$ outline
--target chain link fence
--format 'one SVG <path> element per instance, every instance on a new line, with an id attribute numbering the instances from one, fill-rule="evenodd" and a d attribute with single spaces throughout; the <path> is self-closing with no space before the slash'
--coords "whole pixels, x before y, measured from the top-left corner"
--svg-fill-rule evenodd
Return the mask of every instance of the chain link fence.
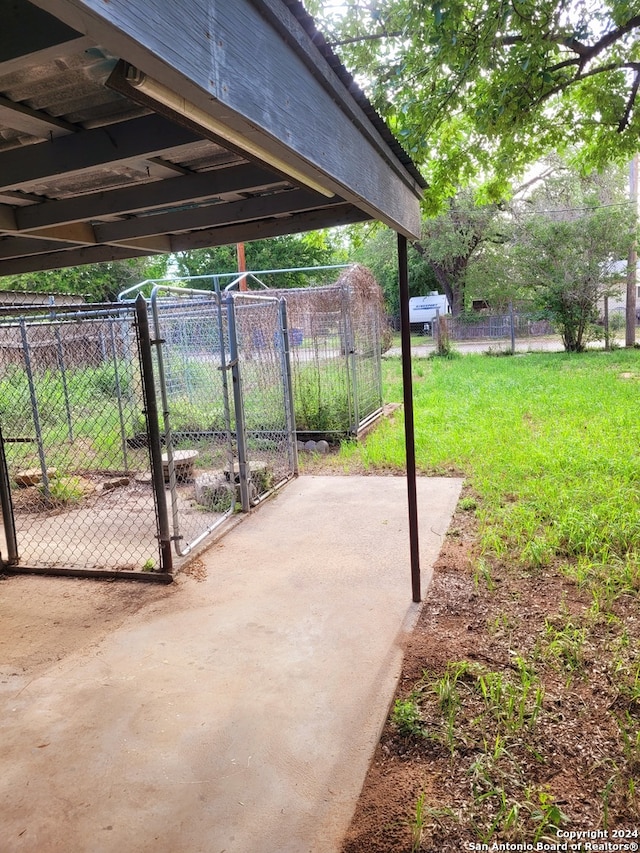
<path id="1" fill-rule="evenodd" d="M 231 294 L 158 286 L 151 296 L 155 337 L 155 390 L 159 407 L 163 473 L 167 486 L 172 538 L 178 558 L 188 556 L 194 547 L 238 509 L 248 510 L 273 488 L 292 476 L 296 469 L 295 442 L 290 398 L 284 303 L 280 298 Z"/>
<path id="2" fill-rule="evenodd" d="M 15 526 L 21 561 L 24 565 L 122 571 L 157 568 L 159 559 L 154 500 L 149 474 L 148 448 L 134 438 L 144 427 L 140 374 L 132 310 L 123 307 L 56 315 L 55 320 L 47 315 L 3 321 L 0 325 L 0 414 Z"/>
<path id="3" fill-rule="evenodd" d="M 8 564 L 26 570 L 163 578 L 186 561 L 200 543 L 238 509 L 246 511 L 295 473 L 297 464 L 285 304 L 281 297 L 180 290 L 178 294 L 165 287 L 155 289 L 148 303 L 142 296 L 133 304 L 4 320 L 0 325 L 0 426 L 0 494 L 3 509 L 0 548 Z"/>
<path id="4" fill-rule="evenodd" d="M 247 463 L 248 497 L 250 503 L 255 503 L 275 486 L 287 479 L 297 467 L 295 429 L 288 350 L 290 338 L 288 334 L 286 304 L 283 298 L 247 293 L 238 293 L 233 296 L 233 319 L 237 348 L 233 355 L 238 361 L 238 388 L 236 413 L 242 412 L 243 433 L 238 428 L 238 443 L 244 442 Z"/>
<path id="5" fill-rule="evenodd" d="M 348 435 L 354 435 L 382 412 L 382 383 L 381 352 L 392 340 L 382 341 L 389 327 L 384 311 L 384 298 L 382 290 L 370 271 L 358 264 L 323 267 L 253 271 L 175 278 L 168 282 L 151 281 L 142 283 L 131 290 L 156 287 L 175 292 L 193 289 L 197 293 L 222 291 L 223 295 L 234 292 L 246 299 L 248 293 L 285 299 L 286 305 L 296 430 L 299 438 L 322 437 L 335 440 Z M 268 359 L 272 333 L 257 327 L 241 332 L 244 352 L 260 351 Z M 295 282 L 307 280 L 308 286 L 282 287 L 282 281 Z"/>
<path id="6" fill-rule="evenodd" d="M 0 320 L 0 502 L 3 508 L 0 553 L 4 566 L 124 576 L 169 576 L 211 532 L 238 510 L 247 511 L 297 471 L 296 436 L 336 437 L 355 432 L 382 408 L 380 349 L 382 294 L 372 275 L 360 267 L 343 270 L 335 284 L 282 291 L 270 290 L 252 273 L 261 290 L 242 292 L 220 290 L 219 277 L 207 279 L 211 292 L 155 282 L 134 303 L 125 299 L 117 305 L 48 310 Z"/>
<path id="7" fill-rule="evenodd" d="M 515 338 L 520 339 L 525 339 L 548 336 L 554 334 L 553 325 L 547 320 L 543 320 L 521 313 L 480 316 L 477 320 L 469 320 L 465 318 L 453 318 L 446 315 L 446 322 L 451 340 L 479 341 L 486 340 L 511 339 L 512 331 Z"/>
<path id="8" fill-rule="evenodd" d="M 371 273 L 363 267 L 356 265 L 344 269 L 332 285 L 278 291 L 286 300 L 290 332 L 293 387 L 297 431 L 300 438 L 320 436 L 335 439 L 350 434 L 354 435 L 382 411 L 381 341 L 385 322 L 383 293 Z"/>

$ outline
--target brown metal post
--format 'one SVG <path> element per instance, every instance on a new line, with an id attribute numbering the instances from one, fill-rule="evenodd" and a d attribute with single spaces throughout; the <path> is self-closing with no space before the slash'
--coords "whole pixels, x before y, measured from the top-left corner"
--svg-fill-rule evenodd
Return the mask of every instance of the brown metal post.
<path id="1" fill-rule="evenodd" d="M 408 496 L 409 529 L 412 593 L 413 601 L 417 603 L 421 601 L 421 578 L 419 552 L 418 516 L 417 497 L 413 400 L 410 333 L 407 241 L 405 236 L 398 233 L 398 255 L 401 331 L 403 386 L 405 433 L 406 469 Z"/>
<path id="2" fill-rule="evenodd" d="M 245 272 L 246 270 L 245 248 L 244 243 L 236 243 L 238 272 Z M 239 282 L 239 291 L 248 291 L 247 281 L 247 277 L 242 277 Z"/>

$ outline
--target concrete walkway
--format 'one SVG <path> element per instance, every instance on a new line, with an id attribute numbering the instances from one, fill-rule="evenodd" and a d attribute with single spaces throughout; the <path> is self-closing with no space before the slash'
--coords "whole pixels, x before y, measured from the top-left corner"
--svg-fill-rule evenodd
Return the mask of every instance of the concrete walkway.
<path id="1" fill-rule="evenodd" d="M 31 681 L 1 683 L 0 850 L 49 853 L 336 853 L 347 828 L 399 676 L 404 635 L 412 628 L 419 609 L 411 600 L 405 479 L 388 477 L 299 477 L 201 556 L 208 576 L 202 581 L 181 577 L 175 590 L 110 633 L 94 648 L 66 657 Z M 418 486 L 424 588 L 459 496 L 461 480 L 423 477 Z"/>

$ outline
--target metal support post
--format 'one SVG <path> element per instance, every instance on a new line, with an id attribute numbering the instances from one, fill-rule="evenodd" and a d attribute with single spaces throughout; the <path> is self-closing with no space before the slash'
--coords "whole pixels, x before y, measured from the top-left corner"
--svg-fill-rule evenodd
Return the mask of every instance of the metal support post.
<path id="1" fill-rule="evenodd" d="M 119 419 L 121 444 L 123 455 L 124 468 L 128 471 L 128 456 L 127 449 L 126 430 L 124 418 L 122 386 L 120 380 L 120 374 L 113 321 L 109 322 L 110 339 L 113 361 Z"/>
<path id="2" fill-rule="evenodd" d="M 421 601 L 421 581 L 419 547 L 415 446 L 410 333 L 407 246 L 406 237 L 398 232 L 398 256 L 401 326 L 402 364 L 405 434 L 406 469 L 408 501 L 411 576 L 413 601 L 417 603 Z"/>
<path id="3" fill-rule="evenodd" d="M 239 363 L 239 350 L 237 338 L 237 330 L 235 318 L 235 308 L 233 295 L 229 294 L 227 298 L 229 341 L 236 426 L 236 441 L 238 458 L 239 484 L 242 511 L 247 513 L 250 509 L 249 478 L 250 474 L 247 455 L 247 447 L 245 429 L 245 418 L 241 374 Z M 230 475 L 233 482 L 235 471 L 231 471 Z"/>
<path id="4" fill-rule="evenodd" d="M 49 476 L 48 478 L 46 459 L 42 434 L 37 395 L 30 356 L 30 349 L 25 320 L 21 318 L 20 323 L 21 335 L 25 365 L 29 388 L 32 413 L 36 435 L 36 439 L 42 479 L 43 492 L 46 497 L 50 497 Z"/>
<path id="5" fill-rule="evenodd" d="M 511 351 L 512 355 L 515 354 L 516 349 L 515 334 L 515 318 L 513 304 L 511 300 L 509 303 L 510 331 L 511 345 Z"/>
<path id="6" fill-rule="evenodd" d="M 66 374 L 66 368 L 59 326 L 55 326 L 55 333 L 58 361 L 61 377 L 65 404 L 65 408 L 69 441 L 73 442 L 74 438 L 67 381 Z"/>

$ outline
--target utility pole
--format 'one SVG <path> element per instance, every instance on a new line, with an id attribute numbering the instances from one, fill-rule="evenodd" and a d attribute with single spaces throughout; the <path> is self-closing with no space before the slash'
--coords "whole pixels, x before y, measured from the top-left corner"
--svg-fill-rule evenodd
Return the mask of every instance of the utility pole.
<path id="1" fill-rule="evenodd" d="M 246 272 L 245 248 L 244 243 L 236 243 L 238 272 Z M 239 284 L 239 291 L 248 291 L 247 281 L 247 277 L 241 277 Z"/>
<path id="2" fill-rule="evenodd" d="M 637 290 L 636 279 L 637 257 L 637 243 L 635 234 L 629 251 L 627 263 L 626 298 L 626 327 L 625 346 L 629 348 L 634 347 L 636 338 L 636 302 Z M 634 222 L 634 227 L 637 232 L 638 194 L 638 154 L 635 154 L 629 166 L 629 192 L 630 202 L 633 206 Z"/>

